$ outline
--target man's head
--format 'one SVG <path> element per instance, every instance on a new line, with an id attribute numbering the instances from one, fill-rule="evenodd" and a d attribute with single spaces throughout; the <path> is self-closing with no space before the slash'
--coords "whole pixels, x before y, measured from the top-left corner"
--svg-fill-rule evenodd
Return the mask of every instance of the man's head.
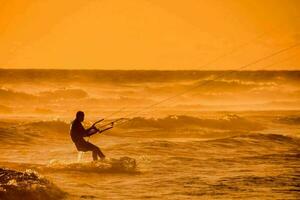
<path id="1" fill-rule="evenodd" d="M 84 120 L 84 112 L 82 111 L 78 111 L 76 114 L 76 119 L 80 121 L 81 122 L 85 121 Z"/>

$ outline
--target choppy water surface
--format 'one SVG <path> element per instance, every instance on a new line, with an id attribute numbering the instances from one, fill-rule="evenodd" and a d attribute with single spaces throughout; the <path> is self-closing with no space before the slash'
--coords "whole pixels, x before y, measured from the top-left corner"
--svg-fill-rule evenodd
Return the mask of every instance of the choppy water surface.
<path id="1" fill-rule="evenodd" d="M 21 170 L 32 169 L 50 180 L 62 190 L 68 193 L 67 199 L 220 199 L 300 199 L 300 155 L 299 151 L 300 143 L 300 71 L 134 71 L 68 70 L 10 70 L 0 69 L 0 167 L 7 167 Z M 101 135 L 96 135 L 89 140 L 100 147 L 109 159 L 103 162 L 91 163 L 91 154 L 85 153 L 81 162 L 77 164 L 77 152 L 69 137 L 69 124 L 78 110 L 83 110 L 86 114 L 86 126 L 104 117 L 115 118 L 127 116 L 130 120 Z M 178 94 L 183 94 L 162 103 L 162 100 Z M 147 110 L 142 110 L 152 104 L 157 106 Z"/>
<path id="2" fill-rule="evenodd" d="M 92 142 L 100 146 L 108 158 L 105 162 L 90 163 L 91 155 L 87 153 L 83 156 L 82 163 L 77 163 L 77 153 L 69 138 L 67 121 L 31 119 L 7 119 L 1 121 L 1 166 L 23 170 L 32 169 L 43 175 L 68 194 L 67 199 L 214 199 L 300 199 L 300 163 L 299 112 L 280 112 L 276 114 L 267 112 L 244 112 L 242 113 L 220 114 L 207 113 L 197 117 L 181 116 L 172 116 L 156 119 L 135 118 L 128 122 L 103 135 L 98 135 L 91 138 Z M 136 166 L 132 165 L 135 159 Z"/>

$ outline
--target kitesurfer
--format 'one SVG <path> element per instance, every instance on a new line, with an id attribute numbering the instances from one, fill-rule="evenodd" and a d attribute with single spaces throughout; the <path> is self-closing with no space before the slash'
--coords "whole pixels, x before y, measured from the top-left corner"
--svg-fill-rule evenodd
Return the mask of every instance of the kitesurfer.
<path id="1" fill-rule="evenodd" d="M 84 121 L 84 112 L 80 111 L 76 112 L 76 117 L 74 121 L 72 122 L 70 132 L 71 138 L 74 143 L 78 151 L 84 151 L 82 152 L 92 151 L 92 156 L 94 161 L 98 159 L 99 156 L 102 160 L 103 158 L 104 160 L 105 156 L 100 149 L 100 148 L 93 144 L 85 140 L 84 137 L 88 137 L 98 132 L 102 132 L 107 130 L 113 128 L 113 124 L 112 122 L 111 126 L 105 129 L 101 130 L 100 130 L 94 126 L 96 125 L 94 123 L 90 128 L 86 129 L 85 129 L 81 123 Z"/>

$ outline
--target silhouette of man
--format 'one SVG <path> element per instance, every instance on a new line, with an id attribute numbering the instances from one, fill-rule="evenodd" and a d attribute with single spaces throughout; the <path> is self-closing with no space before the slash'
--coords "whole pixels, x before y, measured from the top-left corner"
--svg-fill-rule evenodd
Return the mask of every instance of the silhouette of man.
<path id="1" fill-rule="evenodd" d="M 102 132 L 112 128 L 113 127 L 113 123 L 112 122 L 112 126 L 102 130 L 101 131 L 95 127 L 94 123 L 90 128 L 86 129 L 85 129 L 81 123 L 84 121 L 84 112 L 80 111 L 76 112 L 76 117 L 74 121 L 72 122 L 71 127 L 70 133 L 72 141 L 74 142 L 76 147 L 78 151 L 84 151 L 82 152 L 92 151 L 92 156 L 94 161 L 98 159 L 99 156 L 102 160 L 103 158 L 104 160 L 105 156 L 100 149 L 100 148 L 93 144 L 85 140 L 84 137 L 88 137 L 98 132 Z"/>

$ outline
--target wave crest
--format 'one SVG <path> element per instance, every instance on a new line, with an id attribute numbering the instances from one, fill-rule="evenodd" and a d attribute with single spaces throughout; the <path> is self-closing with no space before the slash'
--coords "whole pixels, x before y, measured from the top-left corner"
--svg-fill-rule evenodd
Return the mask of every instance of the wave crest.
<path id="1" fill-rule="evenodd" d="M 50 200 L 61 199 L 65 197 L 66 193 L 65 193 L 49 181 L 42 177 L 36 172 L 32 170 L 27 170 L 24 172 L 20 172 L 12 170 L 0 168 L 0 199 L 5 200 L 17 199 L 30 200 Z"/>
<path id="2" fill-rule="evenodd" d="M 69 125 L 66 122 L 58 120 L 54 120 L 50 121 L 41 121 L 28 123 L 24 125 L 24 127 L 35 130 L 47 131 L 51 132 L 60 133 L 68 133 L 69 129 Z"/>
<path id="3" fill-rule="evenodd" d="M 174 115 L 163 118 L 156 119 L 152 118 L 149 119 L 140 117 L 136 117 L 121 126 L 123 128 L 152 128 L 168 130 L 180 129 L 207 128 L 211 129 L 228 130 L 240 130 L 255 131 L 262 130 L 265 128 L 260 124 L 235 115 L 226 115 L 225 117 L 217 119 L 203 119 L 195 117 L 183 115 Z"/>

